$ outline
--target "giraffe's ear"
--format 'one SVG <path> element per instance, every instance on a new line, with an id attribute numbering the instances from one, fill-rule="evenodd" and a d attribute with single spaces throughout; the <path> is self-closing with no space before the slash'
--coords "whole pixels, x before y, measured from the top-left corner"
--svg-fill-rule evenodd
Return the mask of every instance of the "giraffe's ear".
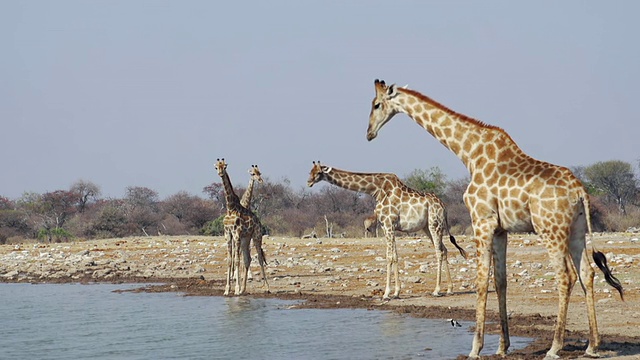
<path id="1" fill-rule="evenodd" d="M 333 167 L 323 167 L 323 172 L 326 173 L 327 173 L 331 172 L 332 168 Z"/>
<path id="2" fill-rule="evenodd" d="M 397 88 L 395 84 L 393 84 L 388 87 L 387 92 L 388 97 L 391 98 L 395 97 L 397 94 Z"/>

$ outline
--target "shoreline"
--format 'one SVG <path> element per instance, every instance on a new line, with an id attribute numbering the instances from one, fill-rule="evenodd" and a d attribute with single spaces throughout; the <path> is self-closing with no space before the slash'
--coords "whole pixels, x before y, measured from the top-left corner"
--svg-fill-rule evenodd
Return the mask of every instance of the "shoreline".
<path id="1" fill-rule="evenodd" d="M 435 298 L 431 294 L 435 285 L 435 258 L 432 244 L 419 238 L 398 238 L 401 291 L 400 298 L 385 302 L 380 299 L 384 289 L 386 266 L 383 239 L 308 239 L 265 237 L 263 246 L 269 263 L 266 267 L 271 293 L 266 293 L 262 286 L 257 261 L 252 262 L 253 281 L 247 283 L 247 297 L 273 298 L 302 301 L 300 308 L 361 308 L 373 310 L 389 310 L 418 317 L 475 321 L 474 265 L 472 260 L 463 260 L 450 249 L 449 260 L 453 284 L 453 294 Z M 151 284 L 135 291 L 158 292 L 179 292 L 189 296 L 223 296 L 226 267 L 226 245 L 221 237 L 187 236 L 159 236 L 85 241 L 72 243 L 0 245 L 0 282 L 59 283 L 128 283 Z M 544 247 L 537 244 L 536 235 L 516 235 L 510 237 L 508 260 L 508 304 L 510 335 L 533 338 L 533 343 L 523 349 L 509 351 L 508 359 L 541 359 L 550 345 L 557 307 L 557 294 Z M 606 254 L 610 265 L 625 287 L 625 303 L 603 283 L 601 274 L 596 270 L 596 304 L 601 341 L 600 354 L 605 358 L 631 359 L 640 357 L 640 247 L 635 234 L 596 234 L 593 239 L 598 249 Z M 582 292 L 578 284 L 572 294 L 564 348 L 560 353 L 561 358 L 580 358 L 584 352 L 588 331 Z M 487 309 L 487 333 L 498 333 L 495 294 L 490 294 Z M 474 248 L 466 238 L 460 237 L 459 243 L 471 254 Z M 447 283 L 443 275 L 442 289 L 446 291 Z M 483 358 L 499 358 L 483 353 Z"/>

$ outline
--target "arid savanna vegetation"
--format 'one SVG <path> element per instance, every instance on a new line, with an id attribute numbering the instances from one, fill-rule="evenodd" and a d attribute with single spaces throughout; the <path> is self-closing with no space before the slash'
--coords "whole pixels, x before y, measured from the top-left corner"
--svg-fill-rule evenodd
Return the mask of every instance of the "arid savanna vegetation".
<path id="1" fill-rule="evenodd" d="M 202 194 L 192 194 L 182 191 L 161 199 L 155 189 L 135 186 L 127 187 L 122 198 L 102 198 L 100 185 L 91 181 L 78 180 L 68 188 L 45 193 L 25 192 L 21 197 L 14 199 L 0 196 L 0 244 L 37 240 L 44 242 L 59 242 L 132 236 L 171 235 L 222 235 L 222 217 L 225 212 L 224 190 L 218 178 L 210 184 L 203 184 Z M 255 187 L 251 208 L 260 218 L 267 234 L 297 237 L 305 236 L 330 237 L 362 237 L 364 233 L 363 220 L 373 212 L 374 202 L 369 196 L 328 185 L 310 189 L 301 184 L 293 186 L 286 178 L 278 182 L 270 181 L 267 173 L 264 182 Z M 620 161 L 607 161 L 572 169 L 588 189 L 591 196 L 591 215 L 593 230 L 614 232 L 640 230 L 640 197 L 638 175 L 631 164 Z M 401 177 L 406 184 L 418 190 L 435 193 L 447 204 L 449 222 L 453 234 L 470 234 L 470 219 L 461 197 L 468 183 L 466 178 L 450 179 L 437 168 L 418 169 Z M 249 177 L 245 179 L 233 179 L 236 192 L 241 197 Z"/>

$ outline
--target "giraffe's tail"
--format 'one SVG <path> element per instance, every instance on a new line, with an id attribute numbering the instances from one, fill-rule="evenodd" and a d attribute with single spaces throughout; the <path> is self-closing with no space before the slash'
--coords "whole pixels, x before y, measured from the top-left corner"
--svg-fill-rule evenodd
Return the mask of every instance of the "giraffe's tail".
<path id="1" fill-rule="evenodd" d="M 615 288 L 619 292 L 622 301 L 624 301 L 623 288 L 620 282 L 612 273 L 608 266 L 606 256 L 602 252 L 598 251 L 594 248 L 592 248 L 592 256 L 594 261 L 597 266 L 603 273 L 605 277 L 606 282 L 611 286 Z"/>
<path id="2" fill-rule="evenodd" d="M 449 233 L 451 243 L 458 249 L 461 255 L 464 259 L 467 259 L 467 254 L 465 250 L 458 245 L 454 236 L 450 234 Z"/>
<path id="3" fill-rule="evenodd" d="M 261 265 L 266 265 L 269 263 L 267 263 L 263 248 L 260 245 L 258 252 L 258 258 Z"/>
<path id="4" fill-rule="evenodd" d="M 610 269 L 607 264 L 607 260 L 605 255 L 601 252 L 596 250 L 593 244 L 593 239 L 592 242 L 592 257 L 597 267 L 603 272 L 605 279 L 607 283 L 618 291 L 621 297 L 621 300 L 624 301 L 623 288 L 620 282 L 612 273 Z M 583 193 L 581 194 L 581 198 L 583 205 L 586 218 L 587 228 L 590 239 L 592 234 L 590 215 L 590 206 L 588 192 L 587 194 L 583 187 Z"/>
<path id="5" fill-rule="evenodd" d="M 461 255 L 464 259 L 467 259 L 467 252 L 457 244 L 455 237 L 451 235 L 448 222 L 448 217 L 446 207 L 444 210 L 444 219 L 447 232 L 448 233 L 450 238 L 450 242 L 458 249 Z"/>

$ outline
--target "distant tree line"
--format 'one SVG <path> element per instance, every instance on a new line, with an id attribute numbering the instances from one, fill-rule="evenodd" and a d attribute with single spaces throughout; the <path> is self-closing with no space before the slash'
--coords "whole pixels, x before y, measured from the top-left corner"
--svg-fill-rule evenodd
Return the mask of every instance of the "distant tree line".
<path id="1" fill-rule="evenodd" d="M 171 235 L 223 235 L 222 219 L 226 211 L 223 185 L 218 181 L 204 187 L 201 197 L 182 191 L 161 200 L 154 189 L 134 186 L 126 188 L 124 198 L 102 198 L 100 187 L 92 182 L 79 180 L 68 189 L 44 193 L 24 193 L 18 200 L 0 196 L 0 244 L 21 242 L 28 239 L 52 242 L 132 236 Z M 268 234 L 299 237 L 313 232 L 321 237 L 332 236 L 361 237 L 364 231 L 363 219 L 372 214 L 375 203 L 371 197 L 327 184 L 314 193 L 305 187 L 295 191 L 287 179 L 276 183 L 267 179 L 255 187 L 251 208 L 261 219 Z M 624 231 L 630 228 L 640 228 L 640 197 L 639 181 L 630 164 L 620 161 L 608 161 L 571 169 L 583 182 L 591 195 L 591 217 L 594 231 Z M 468 177 L 449 181 L 439 168 L 435 167 L 427 170 L 417 169 L 402 179 L 407 185 L 417 190 L 434 193 L 447 204 L 448 218 L 453 234 L 471 234 L 470 219 L 462 198 L 469 181 Z M 242 196 L 247 179 L 232 179 L 238 196 Z"/>

